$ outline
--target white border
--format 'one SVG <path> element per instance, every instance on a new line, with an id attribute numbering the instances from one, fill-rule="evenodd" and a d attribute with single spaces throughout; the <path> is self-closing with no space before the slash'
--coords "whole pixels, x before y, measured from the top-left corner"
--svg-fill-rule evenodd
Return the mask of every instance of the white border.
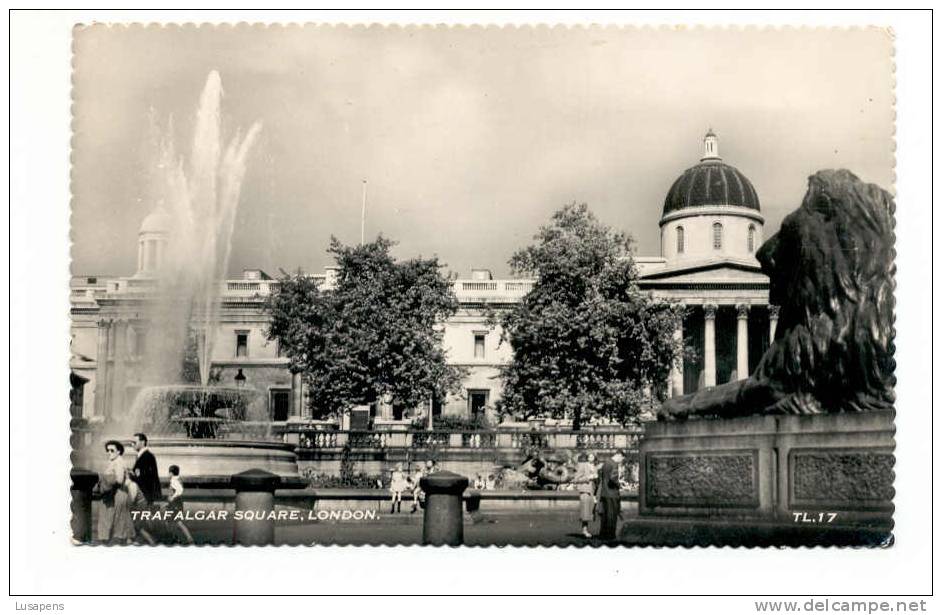
<path id="1" fill-rule="evenodd" d="M 1 511 L 12 494 L 11 591 L 17 594 L 206 592 L 404 593 L 511 593 L 528 592 L 690 594 L 745 592 L 752 594 L 924 594 L 931 591 L 929 523 L 930 395 L 930 321 L 927 264 L 930 259 L 930 14 L 891 12 L 747 13 L 692 12 L 592 13 L 356 13 L 351 12 L 270 14 L 255 12 L 145 13 L 75 11 L 59 13 L 14 13 L 11 36 L 12 135 L 11 250 L 12 333 L 11 418 L 12 480 Z M 607 550 L 319 548 L 219 549 L 76 549 L 68 543 L 68 432 L 64 412 L 68 391 L 65 374 L 68 334 L 68 172 L 70 23 L 98 21 L 222 21 L 540 23 L 891 25 L 896 35 L 898 122 L 897 178 L 898 212 L 898 364 L 897 545 L 888 550 Z M 460 608 L 455 600 L 388 604 L 377 600 L 375 608 Z M 677 600 L 677 609 L 711 612 L 704 600 Z M 135 600 L 124 605 L 141 613 L 156 609 L 156 601 Z M 346 602 L 307 601 L 307 609 L 348 608 Z M 93 606 L 99 601 L 67 599 L 44 601 Z M 528 603 L 514 600 L 500 603 L 503 607 L 529 609 Z M 575 600 L 560 600 L 554 608 L 581 608 Z M 265 608 L 259 599 L 239 601 L 245 608 Z M 738 599 L 742 612 L 752 612 L 750 599 Z M 190 606 L 210 607 L 204 599 L 190 599 Z"/>

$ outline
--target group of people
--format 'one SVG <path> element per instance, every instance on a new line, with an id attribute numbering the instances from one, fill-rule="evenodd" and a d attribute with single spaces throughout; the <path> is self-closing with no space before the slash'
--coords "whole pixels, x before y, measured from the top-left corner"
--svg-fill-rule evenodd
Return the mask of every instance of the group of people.
<path id="1" fill-rule="evenodd" d="M 419 465 L 411 475 L 405 472 L 401 463 L 397 464 L 391 475 L 389 490 L 391 494 L 391 506 L 390 513 L 401 512 L 401 506 L 403 493 L 411 493 L 412 499 L 411 513 L 415 513 L 419 509 L 422 497 L 422 491 L 420 483 L 422 477 L 438 472 L 438 464 L 433 460 L 428 460 L 424 467 Z"/>
<path id="2" fill-rule="evenodd" d="M 597 537 L 604 540 L 616 539 L 617 525 L 621 510 L 620 485 L 620 470 L 625 455 L 619 451 L 599 466 L 592 455 L 580 454 L 577 459 L 576 474 L 573 481 L 580 495 L 580 519 L 583 535 L 587 538 L 593 538 L 588 526 L 598 517 L 600 523 L 600 529 Z"/>
<path id="3" fill-rule="evenodd" d="M 572 482 L 579 493 L 579 513 L 583 536 L 593 538 L 589 527 L 597 518 L 599 522 L 599 531 L 596 537 L 603 540 L 614 540 L 617 535 L 617 526 L 621 513 L 621 471 L 625 457 L 623 452 L 619 451 L 599 465 L 594 455 L 582 453 L 577 457 L 576 472 Z M 422 496 L 420 482 L 421 478 L 438 471 L 437 462 L 429 460 L 424 467 L 419 466 L 410 476 L 399 462 L 391 474 L 389 488 L 391 499 L 390 513 L 401 512 L 401 505 L 404 493 L 412 493 L 412 514 L 418 510 Z M 472 487 L 478 490 L 494 489 L 495 476 L 490 474 L 486 479 L 478 473 Z"/>
<path id="4" fill-rule="evenodd" d="M 489 474 L 485 477 L 485 475 L 478 473 L 472 485 L 474 489 L 479 491 L 486 490 L 492 490 L 496 488 L 497 478 L 494 474 Z"/>
<path id="5" fill-rule="evenodd" d="M 139 538 L 150 544 L 157 544 L 154 536 L 162 528 L 156 528 L 151 521 L 140 519 L 136 523 L 131 511 L 154 511 L 163 495 L 156 458 L 148 448 L 147 434 L 137 432 L 133 445 L 137 455 L 134 465 L 129 468 L 124 459 L 125 447 L 119 440 L 108 440 L 104 446 L 108 461 L 104 471 L 100 474 L 97 488 L 101 496 L 102 505 L 98 519 L 98 541 L 110 544 L 129 544 Z M 168 469 L 170 476 L 167 509 L 182 510 L 183 483 L 180 477 L 180 468 L 172 464 Z M 184 542 L 193 543 L 192 537 L 182 521 L 176 521 L 173 528 L 182 535 Z"/>

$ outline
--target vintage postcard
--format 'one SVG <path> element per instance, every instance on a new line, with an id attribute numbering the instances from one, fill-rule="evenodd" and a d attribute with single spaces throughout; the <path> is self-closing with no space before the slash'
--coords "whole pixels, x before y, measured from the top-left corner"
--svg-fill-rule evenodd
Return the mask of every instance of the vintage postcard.
<path id="1" fill-rule="evenodd" d="M 202 545 L 889 546 L 893 544 L 895 370 L 894 97 L 893 37 L 886 29 L 776 29 L 577 27 L 228 26 L 87 24 L 73 28 L 71 337 L 72 539 L 76 545 Z"/>

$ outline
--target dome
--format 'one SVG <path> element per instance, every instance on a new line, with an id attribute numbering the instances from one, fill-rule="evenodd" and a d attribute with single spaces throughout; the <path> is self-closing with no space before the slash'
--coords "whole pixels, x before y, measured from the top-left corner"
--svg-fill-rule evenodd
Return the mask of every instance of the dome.
<path id="1" fill-rule="evenodd" d="M 164 208 L 160 207 L 156 209 L 145 218 L 140 227 L 139 234 L 150 233 L 168 233 L 170 228 L 170 219 Z"/>
<path id="2" fill-rule="evenodd" d="M 710 130 L 704 138 L 704 156 L 699 164 L 686 170 L 672 185 L 666 197 L 663 210 L 663 216 L 685 208 L 715 206 L 732 206 L 748 208 L 756 211 L 760 210 L 759 199 L 753 186 L 747 177 L 734 167 L 724 163 L 719 156 L 716 135 Z"/>

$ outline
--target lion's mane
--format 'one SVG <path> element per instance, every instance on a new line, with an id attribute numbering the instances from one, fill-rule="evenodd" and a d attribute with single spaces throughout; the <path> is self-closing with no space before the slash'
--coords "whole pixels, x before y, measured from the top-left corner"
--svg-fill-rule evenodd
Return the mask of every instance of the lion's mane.
<path id="1" fill-rule="evenodd" d="M 894 201 L 890 194 L 874 184 L 864 183 L 848 170 L 824 170 L 812 175 L 802 206 L 784 220 L 780 232 L 762 247 L 758 256 L 770 278 L 770 303 L 781 306 L 776 338 L 762 358 L 753 378 L 772 386 L 784 395 L 772 409 L 788 413 L 842 412 L 892 409 L 894 399 L 894 294 L 895 256 L 893 234 Z"/>

